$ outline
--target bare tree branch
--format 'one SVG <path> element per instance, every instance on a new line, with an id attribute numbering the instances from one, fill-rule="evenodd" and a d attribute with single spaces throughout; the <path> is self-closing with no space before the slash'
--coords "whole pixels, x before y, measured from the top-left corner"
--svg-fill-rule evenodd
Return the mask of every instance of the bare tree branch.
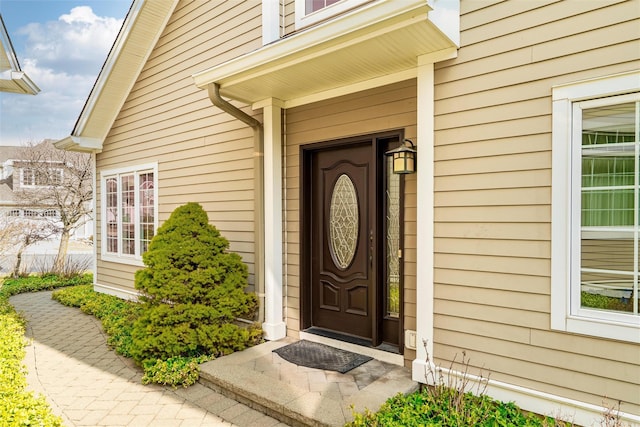
<path id="1" fill-rule="evenodd" d="M 56 260 L 53 267 L 54 271 L 63 271 L 67 252 L 69 239 L 73 231 L 85 224 L 92 214 L 93 180 L 93 170 L 92 159 L 89 154 L 58 150 L 48 140 L 38 144 L 30 144 L 26 150 L 22 150 L 20 158 L 14 162 L 14 193 L 19 204 L 25 209 L 34 209 L 42 213 L 45 219 L 59 228 L 60 236 L 60 244 Z M 47 215 L 47 210 L 50 214 L 55 211 L 56 215 Z"/>

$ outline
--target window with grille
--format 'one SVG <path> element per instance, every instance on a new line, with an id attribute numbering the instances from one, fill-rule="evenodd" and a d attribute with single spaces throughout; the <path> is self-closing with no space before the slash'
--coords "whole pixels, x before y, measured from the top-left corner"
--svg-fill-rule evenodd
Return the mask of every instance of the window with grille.
<path id="1" fill-rule="evenodd" d="M 157 227 L 157 203 L 156 191 L 157 166 L 154 164 L 132 169 L 123 169 L 115 171 L 105 171 L 101 173 L 102 221 L 102 258 L 121 261 L 132 260 L 141 260 L 141 256 L 147 249 Z"/>
<path id="2" fill-rule="evenodd" d="M 21 169 L 20 182 L 23 187 L 54 186 L 61 185 L 63 182 L 63 168 L 47 167 L 26 167 Z"/>

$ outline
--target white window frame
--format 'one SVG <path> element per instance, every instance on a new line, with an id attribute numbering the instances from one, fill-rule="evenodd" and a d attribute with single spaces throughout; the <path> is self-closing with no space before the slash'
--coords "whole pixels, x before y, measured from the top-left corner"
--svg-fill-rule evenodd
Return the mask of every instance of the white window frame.
<path id="1" fill-rule="evenodd" d="M 158 164 L 155 162 L 135 166 L 101 171 L 100 173 L 101 209 L 101 260 L 106 261 L 115 262 L 140 266 L 144 266 L 142 259 L 142 253 L 140 253 L 140 239 L 141 235 L 139 230 L 140 218 L 140 209 L 134 209 L 134 226 L 136 227 L 135 238 L 135 247 L 134 254 L 126 254 L 122 253 L 122 246 L 119 241 L 122 235 L 121 221 L 118 221 L 118 253 L 107 252 L 107 214 L 106 197 L 107 189 L 106 187 L 107 179 L 115 177 L 119 180 L 121 175 L 134 175 L 134 206 L 139 207 L 140 205 L 139 176 L 145 173 L 153 172 L 153 179 L 155 194 L 153 205 L 154 209 L 154 236 L 158 226 Z M 122 193 L 120 187 L 118 187 L 118 200 L 117 205 L 120 212 L 122 203 Z"/>
<path id="2" fill-rule="evenodd" d="M 20 184 L 22 188 L 36 188 L 53 187 L 50 185 L 37 184 L 37 171 L 40 170 L 36 167 L 24 166 L 20 168 Z M 54 171 L 59 172 L 60 181 L 57 185 L 61 185 L 64 181 L 64 169 L 61 167 L 48 167 L 47 170 L 49 173 Z M 27 183 L 25 176 L 25 171 L 32 171 L 33 174 L 31 183 Z"/>
<path id="3" fill-rule="evenodd" d="M 311 13 L 307 14 L 306 11 L 306 0 L 295 0 L 295 30 L 312 25 L 325 20 L 331 17 L 339 15 L 371 1 L 372 0 L 342 0 Z"/>
<path id="4" fill-rule="evenodd" d="M 580 154 L 582 124 L 579 115 L 582 108 L 590 108 L 597 105 L 622 103 L 633 95 L 623 96 L 613 100 L 604 98 L 624 95 L 640 91 L 640 71 L 630 72 L 553 87 L 552 93 L 552 201 L 551 296 L 551 329 L 636 343 L 640 343 L 640 316 L 636 315 L 590 309 L 580 307 L 579 267 L 580 249 L 580 178 L 575 161 Z M 572 187 L 572 182 L 579 183 Z"/>

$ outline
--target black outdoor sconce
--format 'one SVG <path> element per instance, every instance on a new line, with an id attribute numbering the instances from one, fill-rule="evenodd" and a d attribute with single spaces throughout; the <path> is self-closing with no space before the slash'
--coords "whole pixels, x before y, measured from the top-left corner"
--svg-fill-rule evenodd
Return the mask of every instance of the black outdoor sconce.
<path id="1" fill-rule="evenodd" d="M 411 174 L 416 172 L 416 150 L 412 141 L 408 139 L 404 139 L 400 146 L 392 150 L 387 151 L 385 155 L 393 157 L 393 173 L 398 174 Z"/>

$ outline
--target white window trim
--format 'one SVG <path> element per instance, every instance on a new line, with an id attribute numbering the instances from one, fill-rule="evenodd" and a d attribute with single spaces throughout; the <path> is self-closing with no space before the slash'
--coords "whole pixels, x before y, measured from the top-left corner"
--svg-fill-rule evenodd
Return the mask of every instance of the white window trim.
<path id="1" fill-rule="evenodd" d="M 573 209 L 572 201 L 576 196 L 572 191 L 572 175 L 570 165 L 573 159 L 570 142 L 575 132 L 581 125 L 579 120 L 573 120 L 575 103 L 584 100 L 619 95 L 640 90 L 640 71 L 636 71 L 554 87 L 552 91 L 552 188 L 551 305 L 551 328 L 562 331 L 636 343 L 640 343 L 640 316 L 580 308 L 575 302 L 580 293 L 570 286 L 572 274 L 578 274 L 572 268 L 572 248 L 577 243 L 572 238 L 572 224 L 579 224 L 580 218 L 578 209 Z"/>
<path id="2" fill-rule="evenodd" d="M 105 220 L 107 217 L 105 197 L 106 193 L 106 182 L 107 178 L 117 175 L 126 174 L 134 174 L 136 186 L 136 190 L 134 194 L 135 201 L 135 205 L 139 206 L 138 178 L 140 173 L 152 171 L 154 175 L 154 186 L 155 190 L 154 205 L 154 234 L 158 227 L 158 164 L 156 162 L 127 167 L 100 171 L 100 201 L 101 207 L 100 211 L 101 215 L 100 219 L 101 227 L 101 247 L 100 256 L 101 260 L 105 261 L 121 263 L 139 266 L 144 266 L 142 259 L 142 254 L 138 253 L 140 237 L 138 232 L 136 235 L 135 255 L 124 254 L 120 253 L 121 249 L 119 244 L 119 254 L 107 253 L 107 224 Z M 139 209 L 135 209 L 134 213 L 135 217 L 134 224 L 139 224 Z M 118 194 L 118 206 L 120 206 L 120 201 L 121 193 L 119 187 Z M 118 234 L 120 237 L 121 229 Z"/>
<path id="3" fill-rule="evenodd" d="M 312 25 L 332 17 L 346 12 L 371 1 L 372 0 L 343 0 L 306 15 L 305 0 L 295 0 L 295 29 L 298 30 L 298 29 Z"/>
<path id="4" fill-rule="evenodd" d="M 43 185 L 35 183 L 36 175 L 33 176 L 34 184 L 29 184 L 25 183 L 25 170 L 30 170 L 37 171 L 37 167 L 25 166 L 21 166 L 20 169 L 20 188 L 51 188 L 55 186 L 51 185 Z M 59 185 L 62 185 L 64 182 L 64 167 L 49 167 L 48 170 L 51 171 L 56 170 L 60 171 L 60 177 L 61 181 Z"/>

